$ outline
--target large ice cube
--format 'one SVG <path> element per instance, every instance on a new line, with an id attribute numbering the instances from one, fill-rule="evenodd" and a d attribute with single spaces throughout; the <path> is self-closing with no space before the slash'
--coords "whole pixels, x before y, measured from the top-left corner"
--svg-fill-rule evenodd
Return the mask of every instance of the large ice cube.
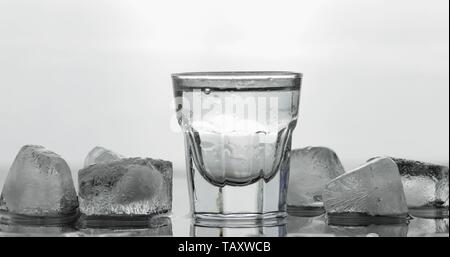
<path id="1" fill-rule="evenodd" d="M 372 216 L 392 216 L 402 218 L 406 218 L 408 211 L 402 183 L 397 166 L 390 158 L 384 157 L 374 159 L 354 170 L 339 176 L 328 183 L 325 188 L 323 195 L 324 207 L 328 214 L 346 214 L 351 213 Z"/>
<path id="2" fill-rule="evenodd" d="M 111 150 L 98 146 L 96 146 L 89 152 L 85 159 L 84 163 L 84 167 L 94 164 L 106 163 L 118 160 L 125 157 L 120 154 L 116 153 Z"/>
<path id="3" fill-rule="evenodd" d="M 80 208 L 81 212 L 87 215 L 144 215 L 167 212 L 171 210 L 172 200 L 172 163 L 167 161 L 159 160 L 148 158 L 144 159 L 140 158 L 125 158 L 120 160 L 108 163 L 91 165 L 79 171 L 78 176 L 79 186 Z"/>
<path id="4" fill-rule="evenodd" d="M 449 207 L 449 167 L 438 165 L 411 160 L 392 158 L 399 168 L 407 202 L 409 208 L 435 207 Z"/>
<path id="5" fill-rule="evenodd" d="M 293 206 L 298 207 L 322 207 L 322 193 L 326 183 L 338 176 L 345 173 L 344 169 L 337 155 L 333 150 L 323 147 L 307 147 L 300 149 L 295 149 L 291 151 L 290 160 L 290 172 L 287 202 L 289 207 Z"/>
<path id="6" fill-rule="evenodd" d="M 421 236 L 437 236 L 437 234 L 445 235 L 445 233 L 448 237 L 449 229 L 449 219 L 430 219 L 416 218 L 412 218 L 409 224 L 409 227 L 408 236 L 416 237 Z"/>
<path id="7" fill-rule="evenodd" d="M 7 176 L 0 199 L 0 210 L 16 214 L 20 214 L 32 216 L 59 216 L 72 215 L 76 212 L 78 205 L 77 197 L 70 170 L 66 162 L 57 154 L 48 150 L 41 146 L 33 145 L 26 145 L 21 148 L 12 165 Z"/>

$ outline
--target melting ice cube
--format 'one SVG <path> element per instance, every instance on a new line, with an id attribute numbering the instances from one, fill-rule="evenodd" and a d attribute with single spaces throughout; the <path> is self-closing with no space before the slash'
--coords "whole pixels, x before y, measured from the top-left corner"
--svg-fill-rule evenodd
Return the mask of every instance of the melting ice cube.
<path id="1" fill-rule="evenodd" d="M 12 165 L 7 176 L 0 199 L 0 210 L 18 214 L 33 216 L 57 216 L 72 215 L 76 212 L 78 205 L 77 197 L 72 178 L 70 169 L 64 159 L 57 154 L 48 150 L 41 146 L 33 145 L 26 145 L 21 148 Z"/>
<path id="2" fill-rule="evenodd" d="M 140 158 L 125 158 L 120 160 L 107 163 L 91 165 L 79 171 L 78 176 L 79 186 L 80 208 L 81 212 L 87 215 L 144 215 L 167 212 L 171 210 L 172 200 L 172 163 L 167 161 L 159 160 L 148 158 L 144 159 Z"/>
<path id="3" fill-rule="evenodd" d="M 85 167 L 89 166 L 90 165 L 99 163 L 107 163 L 113 161 L 119 160 L 125 157 L 108 149 L 98 146 L 96 146 L 89 152 L 85 159 L 84 166 Z"/>
<path id="4" fill-rule="evenodd" d="M 336 153 L 330 149 L 323 147 L 307 147 L 300 149 L 295 149 L 291 151 L 290 160 L 290 171 L 287 202 L 290 208 L 293 206 L 298 207 L 322 207 L 322 193 L 326 183 L 338 176 L 345 173 L 344 169 Z"/>
<path id="5" fill-rule="evenodd" d="M 397 165 L 390 158 L 384 157 L 374 159 L 354 170 L 339 176 L 328 183 L 325 188 L 323 196 L 324 207 L 328 214 L 334 214 L 357 213 L 373 216 L 384 216 L 405 217 L 408 212 L 404 191 Z"/>
<path id="6" fill-rule="evenodd" d="M 396 158 L 392 158 L 398 166 L 406 196 L 407 203 L 409 208 L 434 207 L 449 207 L 449 171 L 448 167 L 433 164 L 410 160 Z"/>

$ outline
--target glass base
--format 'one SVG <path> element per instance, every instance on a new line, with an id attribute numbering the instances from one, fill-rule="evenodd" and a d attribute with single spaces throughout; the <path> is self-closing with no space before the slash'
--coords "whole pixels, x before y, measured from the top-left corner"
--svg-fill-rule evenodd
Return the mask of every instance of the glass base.
<path id="1" fill-rule="evenodd" d="M 191 236 L 200 237 L 239 237 L 258 236 L 281 237 L 286 236 L 287 232 L 286 223 L 275 224 L 269 225 L 232 225 L 232 226 L 221 224 L 217 226 L 212 224 L 206 225 L 193 222 L 191 225 L 190 234 Z"/>
<path id="2" fill-rule="evenodd" d="M 225 227 L 242 227 L 265 226 L 275 226 L 285 224 L 284 218 L 288 216 L 286 212 L 274 212 L 272 213 L 264 213 L 260 214 L 250 213 L 238 213 L 228 214 L 206 213 L 197 213 L 193 214 L 194 224 L 204 226 Z"/>
<path id="3" fill-rule="evenodd" d="M 240 225 L 271 224 L 279 224 L 281 220 L 287 216 L 286 207 L 286 199 L 287 189 L 289 160 L 283 160 L 279 169 L 271 179 L 267 180 L 262 178 L 252 184 L 240 186 L 233 186 L 229 185 L 221 186 L 217 186 L 206 180 L 193 164 L 192 159 L 188 157 L 187 161 L 188 175 L 188 181 L 191 204 L 191 212 L 195 222 L 199 224 L 209 224 L 214 225 L 227 224 L 227 226 L 234 224 Z"/>

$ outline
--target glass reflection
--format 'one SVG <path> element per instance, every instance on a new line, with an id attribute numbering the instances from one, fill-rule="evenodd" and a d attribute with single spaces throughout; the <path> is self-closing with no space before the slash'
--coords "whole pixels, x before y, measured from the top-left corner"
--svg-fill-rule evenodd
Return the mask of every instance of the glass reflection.
<path id="1" fill-rule="evenodd" d="M 387 225 L 379 225 L 357 226 L 336 226 L 330 225 L 328 230 L 338 236 L 345 236 L 352 237 L 365 236 L 388 237 L 406 237 L 408 232 L 408 224 L 391 224 Z"/>
<path id="2" fill-rule="evenodd" d="M 227 224 L 203 224 L 192 222 L 191 224 L 190 235 L 196 237 L 283 237 L 287 234 L 285 222 L 281 223 L 269 224 L 249 225 Z"/>

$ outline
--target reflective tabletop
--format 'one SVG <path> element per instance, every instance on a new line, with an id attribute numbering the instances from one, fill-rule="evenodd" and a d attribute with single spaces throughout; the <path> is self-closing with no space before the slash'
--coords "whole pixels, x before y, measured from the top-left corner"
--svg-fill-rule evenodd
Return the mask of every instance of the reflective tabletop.
<path id="1" fill-rule="evenodd" d="M 412 216 L 408 223 L 401 224 L 356 226 L 337 226 L 328 224 L 326 214 L 310 217 L 302 217 L 290 215 L 278 224 L 263 226 L 231 226 L 223 225 L 219 226 L 194 224 L 189 213 L 189 199 L 188 199 L 186 178 L 178 173 L 174 176 L 173 209 L 171 214 L 152 218 L 144 222 L 138 220 L 132 222 L 120 220 L 107 221 L 91 220 L 78 226 L 51 226 L 19 225 L 7 224 L 5 215 L 0 216 L 0 221 L 4 221 L 0 225 L 0 236 L 140 236 L 171 236 L 188 237 L 192 236 L 203 237 L 220 237 L 235 236 L 239 237 L 256 236 L 283 237 L 366 237 L 414 237 L 418 236 L 437 237 L 449 237 L 449 219 L 426 219 Z"/>

